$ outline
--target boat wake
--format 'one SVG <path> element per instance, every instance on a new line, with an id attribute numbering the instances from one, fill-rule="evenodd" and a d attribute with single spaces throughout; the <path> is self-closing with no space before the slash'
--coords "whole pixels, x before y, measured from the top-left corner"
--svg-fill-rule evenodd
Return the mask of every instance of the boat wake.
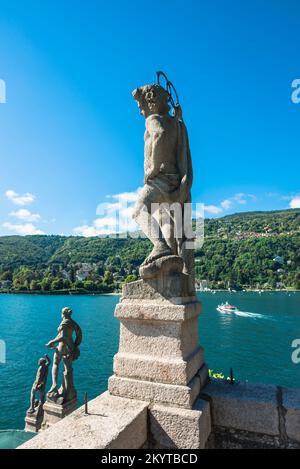
<path id="1" fill-rule="evenodd" d="M 242 311 L 235 311 L 234 314 L 238 316 L 252 318 L 265 318 L 265 316 L 261 314 L 257 313 L 246 312 Z"/>

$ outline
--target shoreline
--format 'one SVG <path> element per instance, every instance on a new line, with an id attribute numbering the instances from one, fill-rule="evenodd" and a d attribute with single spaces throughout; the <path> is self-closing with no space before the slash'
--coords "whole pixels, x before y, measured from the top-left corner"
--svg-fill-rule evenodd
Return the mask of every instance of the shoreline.
<path id="1" fill-rule="evenodd" d="M 97 292 L 75 292 L 69 291 L 71 292 L 66 291 L 62 292 L 59 291 L 55 292 L 42 292 L 20 291 L 0 291 L 0 296 L 1 294 L 14 295 L 20 295 L 43 296 L 121 296 L 123 292 L 111 292 L 107 293 Z M 224 289 L 206 290 L 208 291 L 200 290 L 196 290 L 196 294 L 199 293 L 219 293 L 223 292 L 224 293 L 259 293 L 257 294 L 266 293 L 295 293 L 300 292 L 300 290 L 295 289 L 287 290 L 259 290 L 261 291 L 255 290 L 245 290 L 229 291 Z"/>

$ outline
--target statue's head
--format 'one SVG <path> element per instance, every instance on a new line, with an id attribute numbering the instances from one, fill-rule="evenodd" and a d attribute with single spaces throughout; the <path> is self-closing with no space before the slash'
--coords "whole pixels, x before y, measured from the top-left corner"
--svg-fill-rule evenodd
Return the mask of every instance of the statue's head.
<path id="1" fill-rule="evenodd" d="M 62 310 L 62 318 L 69 319 L 71 317 L 72 313 L 72 309 L 68 307 L 64 307 Z"/>
<path id="2" fill-rule="evenodd" d="M 169 99 L 169 96 L 166 90 L 161 86 L 157 84 L 150 85 L 146 85 L 138 88 L 134 90 L 132 94 L 134 98 L 137 102 L 141 113 L 146 118 L 152 114 L 156 114 L 163 115 L 169 112 L 170 108 L 168 103 Z"/>
<path id="3" fill-rule="evenodd" d="M 44 358 L 40 358 L 38 363 L 40 367 L 41 366 L 46 366 L 47 362 L 46 358 L 42 357 Z"/>

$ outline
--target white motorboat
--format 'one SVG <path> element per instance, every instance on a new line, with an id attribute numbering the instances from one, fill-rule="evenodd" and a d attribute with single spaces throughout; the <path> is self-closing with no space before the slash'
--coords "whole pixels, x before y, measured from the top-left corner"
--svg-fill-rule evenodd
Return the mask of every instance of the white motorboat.
<path id="1" fill-rule="evenodd" d="M 217 311 L 224 313 L 233 313 L 238 311 L 238 308 L 235 306 L 231 305 L 227 302 L 225 303 L 223 303 L 219 305 L 218 304 Z"/>

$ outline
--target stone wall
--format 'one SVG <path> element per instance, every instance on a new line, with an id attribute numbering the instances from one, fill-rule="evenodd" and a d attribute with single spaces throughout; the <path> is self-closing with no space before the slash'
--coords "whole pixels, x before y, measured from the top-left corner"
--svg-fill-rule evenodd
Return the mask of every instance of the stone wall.
<path id="1" fill-rule="evenodd" d="M 260 384 L 236 383 L 232 385 L 228 382 L 213 380 L 201 392 L 192 409 L 181 408 L 133 399 L 127 399 L 111 395 L 107 392 L 93 400 L 89 405 L 89 415 L 85 415 L 82 407 L 52 427 L 40 433 L 36 437 L 24 444 L 21 448 L 83 448 L 108 449 L 169 448 L 200 449 L 204 448 L 217 449 L 258 448 L 300 448 L 300 389 L 290 389 Z"/>
<path id="2" fill-rule="evenodd" d="M 205 447 L 218 449 L 255 448 L 300 448 L 300 389 L 290 389 L 268 385 L 244 383 L 237 383 L 232 385 L 228 382 L 214 380 L 206 386 L 200 397 L 206 399 L 210 404 L 212 431 Z"/>

